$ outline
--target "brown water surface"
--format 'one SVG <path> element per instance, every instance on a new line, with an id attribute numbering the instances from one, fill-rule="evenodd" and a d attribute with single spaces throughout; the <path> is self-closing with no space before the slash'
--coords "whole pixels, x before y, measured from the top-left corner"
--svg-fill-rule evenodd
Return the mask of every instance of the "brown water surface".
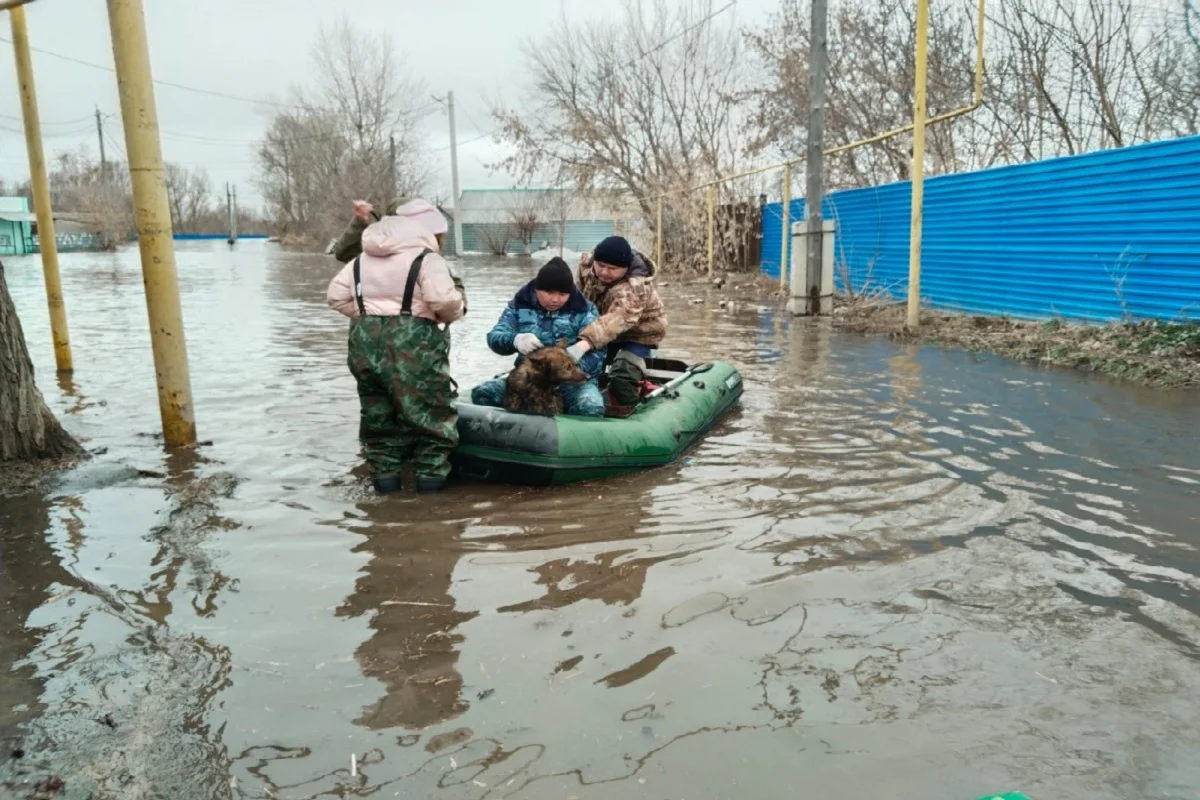
<path id="1" fill-rule="evenodd" d="M 375 498 L 366 488 L 357 439 L 357 403 L 345 362 L 345 321 L 322 302 L 333 261 L 249 242 L 180 245 L 179 268 L 200 437 L 213 443 L 188 455 L 163 453 L 137 251 L 61 256 L 76 374 L 56 383 L 38 260 L 15 257 L 4 262 L 46 398 L 71 430 L 105 452 L 39 495 L 4 501 L 0 514 L 0 739 L 23 742 L 23 763 L 62 777 L 77 796 L 133 798 L 906 798 L 970 800 L 986 793 L 1020 788 L 1036 800 L 1198 797 L 1200 787 L 1200 405 L 1192 395 L 1156 393 L 992 359 L 836 334 L 823 325 L 756 310 L 730 314 L 670 297 L 669 353 L 737 363 L 747 383 L 742 405 L 675 467 L 560 490 L 458 485 L 440 496 Z M 464 263 L 471 313 L 454 331 L 452 369 L 463 389 L 505 368 L 482 337 L 532 268 L 527 258 Z M 18 764 L 0 752 L 0 779 Z"/>

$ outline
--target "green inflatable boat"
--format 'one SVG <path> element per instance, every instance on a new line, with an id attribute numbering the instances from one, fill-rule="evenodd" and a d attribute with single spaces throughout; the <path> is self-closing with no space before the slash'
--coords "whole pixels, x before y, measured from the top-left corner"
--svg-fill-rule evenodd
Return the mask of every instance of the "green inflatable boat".
<path id="1" fill-rule="evenodd" d="M 621 418 L 529 415 L 466 403 L 458 403 L 460 441 L 453 457 L 455 473 L 459 479 L 536 486 L 560 485 L 598 479 L 670 464 L 677 459 L 736 404 L 742 393 L 742 379 L 735 367 L 722 361 L 690 365 L 670 359 L 647 359 L 647 379 L 661 386 L 645 396 L 632 416 Z"/>

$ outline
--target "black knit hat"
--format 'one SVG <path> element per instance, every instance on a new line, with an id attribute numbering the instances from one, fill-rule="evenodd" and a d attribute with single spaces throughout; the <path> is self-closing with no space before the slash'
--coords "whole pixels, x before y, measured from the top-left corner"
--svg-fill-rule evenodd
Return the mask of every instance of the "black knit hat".
<path id="1" fill-rule="evenodd" d="M 561 257 L 554 257 L 541 267 L 535 279 L 535 289 L 569 294 L 575 287 L 574 279 L 569 266 Z"/>
<path id="2" fill-rule="evenodd" d="M 627 269 L 632 265 L 633 253 L 631 246 L 625 238 L 615 235 L 605 238 L 593 251 L 593 260 L 613 266 Z"/>

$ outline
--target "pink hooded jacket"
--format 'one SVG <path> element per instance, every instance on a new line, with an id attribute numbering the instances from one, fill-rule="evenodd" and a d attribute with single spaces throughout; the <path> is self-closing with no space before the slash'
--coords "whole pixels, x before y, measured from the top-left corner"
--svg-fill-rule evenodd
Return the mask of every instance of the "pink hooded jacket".
<path id="1" fill-rule="evenodd" d="M 427 226 L 409 217 L 389 215 L 367 227 L 362 236 L 363 254 L 359 257 L 364 305 L 368 315 L 398 316 L 401 311 L 404 292 L 411 264 L 425 248 L 433 251 L 425 256 L 413 296 L 412 315 L 440 323 L 452 322 L 464 317 L 464 296 L 455 286 L 449 264 L 439 255 L 436 238 Z M 352 260 L 332 279 L 327 291 L 327 301 L 333 309 L 351 318 L 359 316 L 354 290 L 353 265 Z"/>

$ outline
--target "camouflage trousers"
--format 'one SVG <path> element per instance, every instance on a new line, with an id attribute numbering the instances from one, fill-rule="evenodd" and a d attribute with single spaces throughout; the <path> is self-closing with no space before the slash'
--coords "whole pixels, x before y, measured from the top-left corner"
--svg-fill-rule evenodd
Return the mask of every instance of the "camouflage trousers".
<path id="1" fill-rule="evenodd" d="M 451 470 L 450 457 L 458 442 L 456 399 L 457 393 L 449 372 L 450 334 L 431 321 L 416 317 L 367 316 L 351 320 L 348 350 L 348 367 L 356 379 L 361 408 L 360 433 L 369 466 L 374 474 L 398 473 L 405 463 L 411 463 L 417 475 L 446 477 Z"/>
<path id="2" fill-rule="evenodd" d="M 636 406 L 639 402 L 639 382 L 644 379 L 646 367 L 645 360 L 652 356 L 652 349 L 648 346 L 635 343 L 615 342 L 607 346 L 606 363 L 609 367 L 609 379 L 608 390 L 614 404 L 619 407 Z"/>

